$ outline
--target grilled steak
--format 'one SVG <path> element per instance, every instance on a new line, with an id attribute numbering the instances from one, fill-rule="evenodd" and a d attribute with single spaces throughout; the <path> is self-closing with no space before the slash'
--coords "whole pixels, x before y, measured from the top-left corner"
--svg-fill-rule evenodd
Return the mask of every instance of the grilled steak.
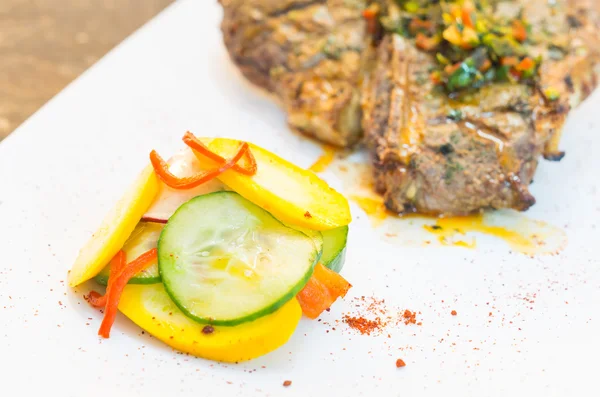
<path id="1" fill-rule="evenodd" d="M 292 128 L 333 145 L 344 147 L 354 144 L 361 136 L 361 115 L 359 89 L 363 66 L 361 54 L 367 47 L 368 41 L 361 12 L 365 6 L 365 0 L 220 0 L 224 10 L 222 29 L 226 46 L 233 60 L 249 80 L 277 95 L 287 111 L 289 124 Z"/>
<path id="2" fill-rule="evenodd" d="M 543 56 L 537 84 L 493 83 L 472 92 L 453 98 L 436 89 L 428 74 L 436 68 L 434 56 L 417 48 L 413 40 L 393 34 L 384 37 L 377 51 L 376 64 L 366 84 L 363 96 L 364 126 L 367 142 L 372 151 L 377 190 L 384 195 L 386 206 L 397 213 L 414 212 L 457 215 L 468 214 L 483 208 L 512 208 L 524 211 L 536 202 L 526 187 L 531 183 L 540 155 L 550 159 L 559 159 L 563 156 L 557 149 L 560 133 L 569 110 L 589 94 L 600 76 L 600 0 L 577 0 L 549 2 L 545 0 L 500 2 L 496 8 L 497 13 L 518 13 L 521 8 L 537 40 L 526 48 L 529 53 Z M 560 54 L 554 54 L 557 43 L 561 43 Z M 554 97 L 548 99 L 548 88 Z"/>
<path id="3" fill-rule="evenodd" d="M 461 215 L 487 208 L 512 208 L 524 211 L 536 202 L 528 190 L 541 155 L 550 160 L 560 160 L 564 154 L 558 150 L 562 128 L 569 111 L 589 95 L 600 79 L 600 0 L 403 0 L 220 0 L 224 10 L 222 29 L 230 56 L 249 80 L 279 97 L 288 114 L 288 122 L 292 128 L 325 142 L 342 147 L 354 144 L 363 133 L 373 161 L 377 190 L 384 195 L 386 206 L 396 213 L 419 212 L 433 214 Z M 406 24 L 406 12 L 416 4 L 427 10 Z M 453 5 L 471 4 L 473 13 L 458 9 L 458 14 L 444 13 Z M 433 20 L 442 21 L 445 30 L 435 31 Z M 373 29 L 373 9 L 377 12 L 378 30 Z M 448 28 L 448 19 L 457 20 L 454 30 Z M 498 40 L 486 42 L 487 31 Z M 479 19 L 484 10 L 490 21 Z"/>
<path id="4" fill-rule="evenodd" d="M 534 91 L 527 86 L 514 84 L 492 85 L 482 88 L 473 99 L 472 105 L 450 104 L 445 94 L 430 96 L 432 84 L 429 80 L 427 66 L 432 64 L 430 57 L 399 36 L 386 36 L 379 49 L 378 65 L 365 96 L 365 128 L 370 146 L 373 152 L 377 190 L 383 194 L 388 208 L 399 213 L 417 211 L 421 212 L 454 214 L 467 213 L 482 207 L 511 207 L 524 210 L 534 203 L 534 199 L 527 191 L 525 184 L 530 182 L 541 149 L 535 142 L 534 132 L 522 114 L 532 114 L 529 101 Z M 454 108 L 458 108 L 464 118 L 458 122 L 448 118 Z M 511 177 L 505 172 L 504 165 L 518 172 Z"/>

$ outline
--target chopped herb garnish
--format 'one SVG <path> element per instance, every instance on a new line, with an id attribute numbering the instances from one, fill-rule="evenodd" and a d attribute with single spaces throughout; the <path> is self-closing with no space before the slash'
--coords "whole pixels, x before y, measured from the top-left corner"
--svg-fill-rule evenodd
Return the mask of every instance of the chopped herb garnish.
<path id="1" fill-rule="evenodd" d="M 457 69 L 448 77 L 448 81 L 446 85 L 451 92 L 460 90 L 472 86 L 476 80 L 481 79 L 481 73 L 474 67 L 472 63 L 468 60 L 461 63 Z"/>
<path id="2" fill-rule="evenodd" d="M 559 99 L 560 95 L 559 91 L 555 88 L 554 87 L 550 87 L 544 90 L 544 96 L 550 101 L 555 101 Z"/>
<path id="3" fill-rule="evenodd" d="M 444 177 L 445 183 L 450 184 L 456 172 L 464 171 L 464 167 L 459 163 L 449 160 L 447 166 L 446 171 Z"/>
<path id="4" fill-rule="evenodd" d="M 441 146 L 440 145 L 439 151 L 441 154 L 446 155 L 447 155 L 453 152 L 454 150 L 453 146 L 450 144 L 448 143 Z"/>
<path id="5" fill-rule="evenodd" d="M 463 116 L 462 111 L 458 109 L 452 109 L 448 114 L 448 118 L 454 121 L 458 121 L 462 120 Z"/>
<path id="6" fill-rule="evenodd" d="M 537 78 L 541 59 L 533 59 L 527 56 L 525 45 L 531 41 L 531 27 L 520 14 L 516 19 L 502 18 L 494 16 L 492 0 L 395 0 L 399 7 L 398 11 L 381 16 L 380 20 L 383 28 L 414 40 L 417 48 L 434 54 L 438 69 L 430 73 L 430 79 L 435 85 L 443 87 L 448 93 L 478 88 L 487 83 L 499 82 L 530 83 Z M 558 51 L 553 51 L 552 56 L 558 56 Z"/>
<path id="7" fill-rule="evenodd" d="M 341 49 L 340 49 L 335 37 L 333 36 L 329 36 L 326 41 L 323 47 L 323 53 L 332 59 L 338 59 L 341 55 Z"/>
<path id="8" fill-rule="evenodd" d="M 450 142 L 455 145 L 459 143 L 461 138 L 461 132 L 457 130 L 455 131 L 453 131 L 450 136 Z"/>

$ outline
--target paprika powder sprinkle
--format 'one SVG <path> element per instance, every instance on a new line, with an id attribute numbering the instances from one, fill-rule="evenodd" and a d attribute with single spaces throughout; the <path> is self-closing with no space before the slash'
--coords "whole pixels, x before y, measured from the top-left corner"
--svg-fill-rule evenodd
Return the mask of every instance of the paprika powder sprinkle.
<path id="1" fill-rule="evenodd" d="M 457 311 L 456 310 L 452 310 L 451 313 L 452 316 L 456 316 L 457 315 Z"/>
<path id="2" fill-rule="evenodd" d="M 398 368 L 405 367 L 406 365 L 406 363 L 401 359 L 397 359 L 396 362 L 396 367 Z"/>
<path id="3" fill-rule="evenodd" d="M 345 314 L 343 321 L 349 325 L 352 328 L 358 331 L 363 335 L 370 335 L 373 331 L 382 329 L 382 324 L 380 319 L 378 317 L 374 320 L 370 320 L 363 317 L 352 317 Z"/>
<path id="4" fill-rule="evenodd" d="M 379 335 L 388 327 L 396 327 L 402 324 L 409 325 L 415 324 L 421 326 L 422 322 L 417 322 L 417 315 L 422 314 L 407 309 L 403 311 L 396 308 L 388 307 L 383 299 L 378 299 L 374 297 L 361 296 L 353 298 L 353 305 L 356 309 L 352 312 L 344 314 L 341 321 L 347 324 L 349 327 L 363 335 Z"/>
<path id="5" fill-rule="evenodd" d="M 411 324 L 416 324 L 416 312 L 413 312 L 407 309 L 406 309 L 403 314 L 404 322 L 406 325 Z"/>

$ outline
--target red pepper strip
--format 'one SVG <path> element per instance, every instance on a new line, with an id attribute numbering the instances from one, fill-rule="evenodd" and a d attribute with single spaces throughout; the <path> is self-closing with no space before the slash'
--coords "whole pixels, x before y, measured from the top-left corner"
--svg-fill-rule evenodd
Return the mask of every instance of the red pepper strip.
<path id="1" fill-rule="evenodd" d="M 120 250 L 111 261 L 111 265 L 106 293 L 104 296 L 95 291 L 91 291 L 88 296 L 88 302 L 93 306 L 97 308 L 102 308 L 106 306 L 107 297 L 111 288 L 112 284 L 126 264 L 126 255 L 124 251 Z"/>
<path id="2" fill-rule="evenodd" d="M 419 33 L 416 35 L 416 39 L 415 43 L 417 47 L 421 49 L 426 51 L 430 51 L 436 49 L 439 45 L 441 40 L 437 37 L 429 37 L 423 34 L 424 33 Z"/>
<path id="3" fill-rule="evenodd" d="M 101 337 L 108 338 L 118 310 L 118 306 L 123 290 L 131 278 L 139 272 L 143 270 L 156 260 L 157 256 L 157 249 L 153 248 L 140 256 L 136 259 L 124 267 L 116 276 L 113 282 L 111 284 L 109 278 L 109 288 L 107 291 L 107 299 L 104 313 L 104 317 L 98 333 Z"/>
<path id="4" fill-rule="evenodd" d="M 474 28 L 473 19 L 472 21 L 471 13 L 469 9 L 463 9 L 462 12 L 461 18 L 464 25 L 471 28 Z"/>
<path id="5" fill-rule="evenodd" d="M 522 21 L 518 20 L 514 20 L 512 24 L 512 33 L 516 41 L 523 42 L 527 40 L 527 30 L 525 26 Z"/>
<path id="6" fill-rule="evenodd" d="M 366 20 L 367 24 L 367 29 L 368 33 L 372 34 L 376 33 L 377 29 L 377 12 L 375 9 L 370 8 L 366 9 L 362 12 L 362 17 Z"/>
<path id="7" fill-rule="evenodd" d="M 506 56 L 508 57 L 503 57 L 500 59 L 502 67 L 503 66 L 515 66 L 519 63 L 519 59 L 517 57 L 511 56 Z"/>
<path id="8" fill-rule="evenodd" d="M 489 70 L 492 66 L 492 64 L 490 60 L 489 59 L 485 59 L 485 60 L 481 66 L 480 65 L 479 69 L 481 72 L 485 72 Z"/>
<path id="9" fill-rule="evenodd" d="M 296 297 L 301 307 L 303 312 L 308 318 L 315 319 L 325 310 L 329 308 L 339 297 L 344 297 L 351 286 L 342 276 L 319 263 L 315 267 L 313 275 L 303 289 L 298 293 Z"/>
<path id="10" fill-rule="evenodd" d="M 435 71 L 430 74 L 430 79 L 433 83 L 437 85 L 442 83 L 441 73 L 439 71 Z"/>
<path id="11" fill-rule="evenodd" d="M 409 28 L 410 32 L 413 34 L 420 32 L 435 33 L 435 27 L 432 21 L 428 20 L 423 20 L 419 18 L 414 18 L 410 21 Z"/>
<path id="12" fill-rule="evenodd" d="M 190 132 L 188 130 L 183 138 L 184 143 L 190 148 L 199 152 L 210 159 L 218 163 L 225 163 L 225 159 L 216 153 L 213 152 Z M 256 160 L 249 148 L 245 156 L 248 161 L 248 169 L 236 164 L 231 168 L 239 173 L 250 176 L 256 174 L 257 168 Z"/>
<path id="13" fill-rule="evenodd" d="M 157 152 L 153 150 L 150 154 L 150 159 L 156 173 L 161 180 L 168 186 L 175 189 L 181 189 L 181 190 L 194 188 L 213 179 L 222 173 L 233 167 L 249 149 L 248 143 L 243 142 L 235 156 L 231 159 L 227 161 L 218 168 L 213 169 L 201 172 L 193 176 L 180 178 L 171 173 L 169 170 L 168 164 L 159 156 Z"/>
<path id="14" fill-rule="evenodd" d="M 511 68 L 509 71 L 509 73 L 513 78 L 517 80 L 521 79 L 522 75 L 522 72 L 515 69 L 516 68 Z"/>
<path id="15" fill-rule="evenodd" d="M 534 68 L 535 67 L 535 63 L 531 58 L 527 57 L 526 56 L 520 63 L 515 66 L 516 70 L 521 71 L 527 71 Z"/>
<path id="16" fill-rule="evenodd" d="M 444 69 L 445 72 L 449 75 L 453 74 L 454 72 L 460 68 L 461 64 L 459 61 L 458 63 L 457 63 L 453 65 L 446 65 Z"/>
<path id="17" fill-rule="evenodd" d="M 372 19 L 376 17 L 377 16 L 377 12 L 374 9 L 368 8 L 364 10 L 363 10 L 362 14 L 363 18 L 368 19 Z"/>

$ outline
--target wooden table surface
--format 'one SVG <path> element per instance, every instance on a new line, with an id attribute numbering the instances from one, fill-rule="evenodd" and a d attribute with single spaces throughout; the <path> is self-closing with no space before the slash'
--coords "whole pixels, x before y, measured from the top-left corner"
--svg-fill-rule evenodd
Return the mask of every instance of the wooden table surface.
<path id="1" fill-rule="evenodd" d="M 117 44 L 175 0 L 0 0 L 0 140 L 9 134 L 40 107 Z"/>

